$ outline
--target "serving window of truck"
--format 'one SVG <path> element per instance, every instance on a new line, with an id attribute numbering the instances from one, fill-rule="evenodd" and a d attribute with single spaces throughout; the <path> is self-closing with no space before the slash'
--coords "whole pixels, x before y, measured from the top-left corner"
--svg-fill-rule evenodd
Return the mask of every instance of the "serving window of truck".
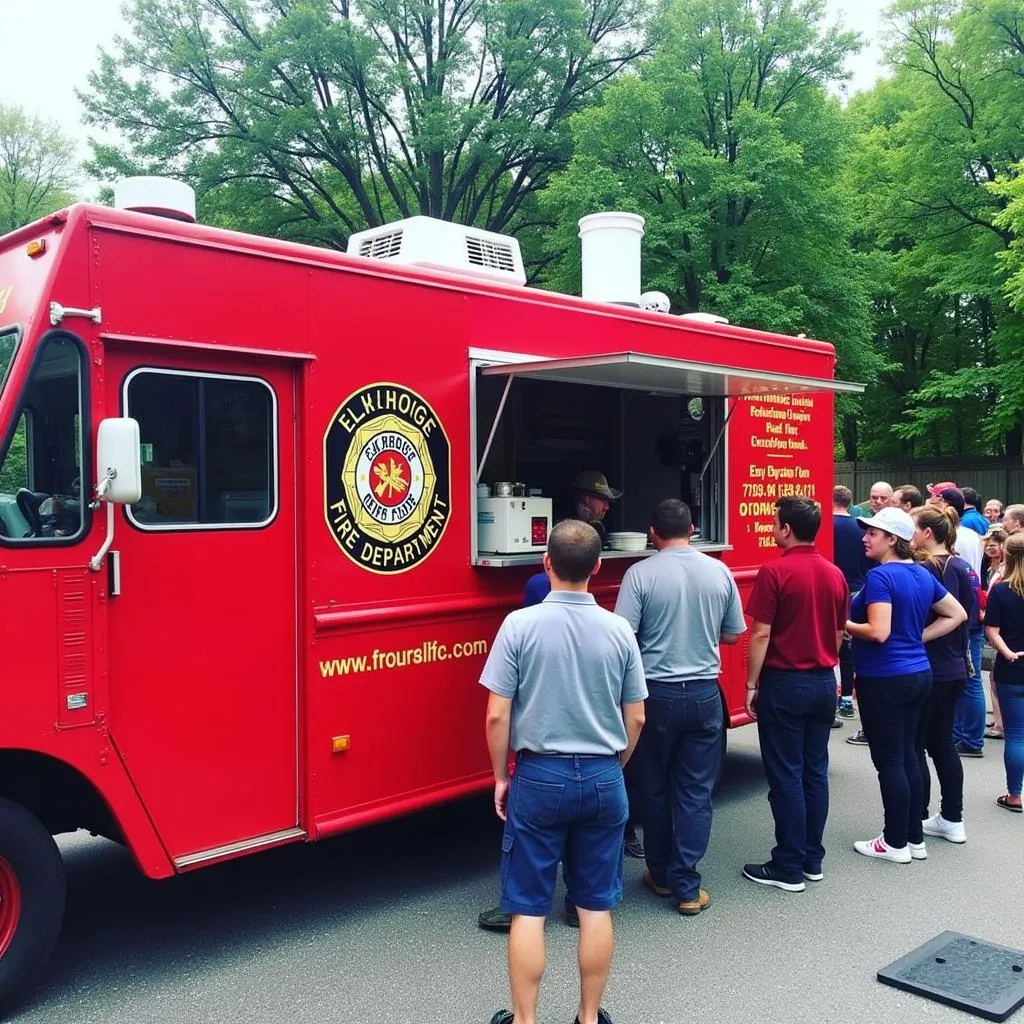
<path id="1" fill-rule="evenodd" d="M 525 512 L 523 528 L 505 532 L 477 529 L 472 554 L 475 565 L 498 566 L 539 563 L 547 539 L 540 531 L 530 531 L 529 522 L 548 514 L 552 523 L 565 514 L 566 466 L 599 466 L 623 493 L 604 521 L 610 532 L 646 533 L 654 504 L 666 497 L 678 497 L 692 508 L 695 544 L 707 552 L 731 549 L 728 525 L 729 473 L 724 436 L 739 399 L 757 396 L 859 389 L 853 385 L 766 371 L 754 371 L 633 352 L 567 358 L 535 359 L 522 354 L 470 351 L 475 434 L 477 522 L 486 528 L 502 504 Z M 489 481 L 514 481 L 523 494 L 498 495 Z M 606 551 L 604 558 L 636 557 L 637 551 Z"/>

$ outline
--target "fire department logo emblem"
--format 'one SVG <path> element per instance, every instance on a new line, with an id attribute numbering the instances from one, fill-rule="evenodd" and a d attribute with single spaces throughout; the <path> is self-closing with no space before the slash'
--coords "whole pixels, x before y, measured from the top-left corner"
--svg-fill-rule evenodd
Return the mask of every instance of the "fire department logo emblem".
<path id="1" fill-rule="evenodd" d="M 438 544 L 450 518 L 450 444 L 437 414 L 421 395 L 394 383 L 375 383 L 352 393 L 336 411 L 324 436 L 325 516 L 336 543 L 353 562 L 369 571 L 388 574 L 408 571 L 423 561 Z"/>

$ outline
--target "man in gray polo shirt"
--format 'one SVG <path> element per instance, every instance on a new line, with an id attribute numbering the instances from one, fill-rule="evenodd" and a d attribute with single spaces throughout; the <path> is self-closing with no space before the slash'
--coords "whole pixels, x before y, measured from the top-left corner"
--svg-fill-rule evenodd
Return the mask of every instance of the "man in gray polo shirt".
<path id="1" fill-rule="evenodd" d="M 494 802 L 497 815 L 506 822 L 502 841 L 501 908 L 512 915 L 509 943 L 509 974 L 513 1008 L 496 1012 L 491 1024 L 534 1024 L 544 961 L 544 921 L 551 909 L 559 861 L 563 862 L 567 892 L 579 914 L 580 1001 L 577 1016 L 578 1024 L 611 1024 L 600 1004 L 610 968 L 613 945 L 611 910 L 622 901 L 623 833 L 628 814 L 622 768 L 632 753 L 643 724 L 646 689 L 636 640 L 625 621 L 601 608 L 587 591 L 589 579 L 600 567 L 601 540 L 591 525 L 567 520 L 552 529 L 544 562 L 553 590 L 540 604 L 512 612 L 502 623 L 479 682 L 490 691 L 485 729 L 495 779 Z M 510 784 L 508 769 L 509 749 L 516 750 L 516 768 Z"/>
<path id="2" fill-rule="evenodd" d="M 738 591 L 730 570 L 720 561 L 690 547 L 691 509 L 680 500 L 666 499 L 655 507 L 650 536 L 659 553 L 630 567 L 624 576 L 615 610 L 627 620 L 637 634 L 649 693 L 646 703 L 646 726 L 637 749 L 635 762 L 646 851 L 645 885 L 658 896 L 672 897 L 678 913 L 697 915 L 711 902 L 697 867 L 709 843 L 712 817 L 711 797 L 720 766 L 724 717 L 718 682 L 721 667 L 720 644 L 735 644 L 746 628 Z"/>

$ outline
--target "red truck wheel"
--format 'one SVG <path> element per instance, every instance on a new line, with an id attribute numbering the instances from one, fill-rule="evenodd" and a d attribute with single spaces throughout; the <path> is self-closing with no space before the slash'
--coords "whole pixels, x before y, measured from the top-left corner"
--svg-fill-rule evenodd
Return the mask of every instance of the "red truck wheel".
<path id="1" fill-rule="evenodd" d="M 52 838 L 39 820 L 19 805 L 5 798 L 0 798 L 0 1007 L 21 987 L 26 985 L 44 965 L 56 942 L 63 918 L 65 899 L 65 878 L 60 854 Z"/>

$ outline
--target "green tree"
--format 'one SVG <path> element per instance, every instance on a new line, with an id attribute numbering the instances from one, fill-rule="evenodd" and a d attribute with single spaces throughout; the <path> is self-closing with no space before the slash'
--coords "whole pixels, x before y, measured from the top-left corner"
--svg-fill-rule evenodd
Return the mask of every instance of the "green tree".
<path id="1" fill-rule="evenodd" d="M 14 494 L 21 488 L 26 488 L 29 484 L 27 457 L 27 446 L 26 417 L 22 415 L 0 467 L 0 493 Z"/>
<path id="2" fill-rule="evenodd" d="M 535 218 L 533 196 L 568 158 L 567 116 L 593 101 L 599 89 L 641 52 L 629 36 L 646 0 L 274 0 L 132 0 L 126 12 L 131 34 L 102 56 L 84 99 L 89 124 L 119 132 L 125 146 L 94 145 L 93 173 L 108 179 L 127 172 L 170 171 L 198 187 L 205 218 L 340 247 L 353 230 L 418 213 L 509 232 L 528 227 Z"/>
<path id="3" fill-rule="evenodd" d="M 890 366 L 866 400 L 858 431 L 861 456 L 886 457 L 896 452 L 932 456 L 1020 452 L 1024 375 L 1019 357 L 1023 320 L 1006 303 L 1006 256 L 1014 242 L 1013 228 L 1001 216 L 1007 200 L 997 187 L 1012 182 L 1024 148 L 1024 128 L 1020 100 L 1024 61 L 1020 46 L 1021 8 L 1004 0 L 972 0 L 967 4 L 907 0 L 891 8 L 893 78 L 851 103 L 849 115 L 860 127 L 859 150 L 850 166 L 864 205 L 861 237 L 866 247 L 876 247 L 887 269 L 882 287 L 876 291 L 877 346 Z"/>
<path id="4" fill-rule="evenodd" d="M 22 108 L 0 104 L 0 234 L 4 234 L 74 202 L 73 191 L 75 179 L 75 148 L 73 142 L 63 135 L 58 126 L 27 114 Z"/>
<path id="5" fill-rule="evenodd" d="M 1012 308 L 1019 314 L 1024 315 L 1024 161 L 1014 169 L 1014 176 L 995 183 L 991 186 L 993 193 L 1005 202 L 1005 206 L 996 219 L 996 225 L 1013 235 L 1006 252 L 999 254 L 1007 274 L 1005 293 Z"/>
<path id="6" fill-rule="evenodd" d="M 742 325 L 827 338 L 837 344 L 842 373 L 862 380 L 875 374 L 878 364 L 870 349 L 870 257 L 862 258 L 847 245 L 854 213 L 841 173 L 849 142 L 838 102 L 827 94 L 827 85 L 844 79 L 843 60 L 859 47 L 855 35 L 825 24 L 822 0 L 667 0 L 649 35 L 658 41 L 657 53 L 605 91 L 602 103 L 573 117 L 575 150 L 571 164 L 542 195 L 542 204 L 559 224 L 548 240 L 551 254 L 560 254 L 546 279 L 561 290 L 577 290 L 580 275 L 576 222 L 581 215 L 601 209 L 625 209 L 645 216 L 644 286 L 666 292 L 680 310 L 713 310 Z"/>

